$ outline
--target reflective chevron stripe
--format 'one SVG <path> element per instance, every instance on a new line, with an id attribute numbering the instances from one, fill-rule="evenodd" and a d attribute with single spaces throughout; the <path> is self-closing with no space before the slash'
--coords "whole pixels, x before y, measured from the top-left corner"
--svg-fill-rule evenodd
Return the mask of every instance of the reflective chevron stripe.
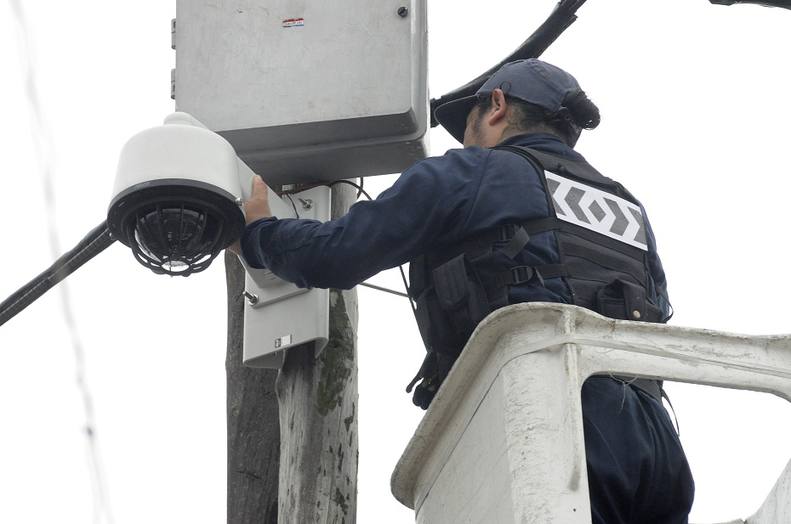
<path id="1" fill-rule="evenodd" d="M 622 198 L 593 187 L 564 177 L 546 170 L 547 184 L 553 198 L 553 204 L 557 218 L 607 236 L 646 251 L 648 250 L 644 217 L 640 207 Z"/>

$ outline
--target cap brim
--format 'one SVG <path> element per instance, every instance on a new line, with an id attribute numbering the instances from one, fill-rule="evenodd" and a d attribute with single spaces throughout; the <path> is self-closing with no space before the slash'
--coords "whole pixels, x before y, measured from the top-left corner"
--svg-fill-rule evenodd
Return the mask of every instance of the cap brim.
<path id="1" fill-rule="evenodd" d="M 463 143 L 464 134 L 466 127 L 468 114 L 477 104 L 478 98 L 475 94 L 469 96 L 448 102 L 436 108 L 434 114 L 436 119 L 458 142 Z"/>

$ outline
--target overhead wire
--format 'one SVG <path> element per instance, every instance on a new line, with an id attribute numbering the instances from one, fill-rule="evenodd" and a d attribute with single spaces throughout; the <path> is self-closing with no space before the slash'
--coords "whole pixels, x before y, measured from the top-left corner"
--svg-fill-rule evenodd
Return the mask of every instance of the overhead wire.
<path id="1" fill-rule="evenodd" d="M 59 258 L 61 250 L 55 212 L 56 204 L 53 176 L 54 169 L 52 136 L 45 119 L 38 93 L 36 69 L 30 33 L 21 0 L 8 0 L 16 24 L 19 47 L 20 65 L 22 69 L 34 143 L 38 160 L 46 210 L 48 242 L 52 258 Z M 108 492 L 101 457 L 98 446 L 96 426 L 93 404 L 93 397 L 87 382 L 84 348 L 81 339 L 75 315 L 72 308 L 69 288 L 64 283 L 60 287 L 61 306 L 64 322 L 69 333 L 75 360 L 76 381 L 82 400 L 84 412 L 84 434 L 86 441 L 93 496 L 93 519 L 95 524 L 107 523 L 112 524 L 114 520 L 108 498 Z M 90 252 L 100 246 L 94 242 L 86 246 L 84 253 Z M 97 242 L 102 245 L 109 236 L 99 234 Z M 54 282 L 60 275 L 55 274 L 49 282 Z M 28 289 L 26 295 L 30 296 L 32 289 Z"/>

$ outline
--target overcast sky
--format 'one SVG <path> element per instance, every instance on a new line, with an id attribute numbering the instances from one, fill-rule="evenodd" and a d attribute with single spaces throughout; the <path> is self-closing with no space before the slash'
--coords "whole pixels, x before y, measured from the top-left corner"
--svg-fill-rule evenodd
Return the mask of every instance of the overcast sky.
<path id="1" fill-rule="evenodd" d="M 714 7 L 706 0 L 591 0 L 580 11 L 580 20 L 543 57 L 572 72 L 603 112 L 600 128 L 583 136 L 577 149 L 604 173 L 626 184 L 646 207 L 656 233 L 676 314 L 673 324 L 755 334 L 790 333 L 787 298 L 791 295 L 788 236 L 789 164 L 791 12 L 754 6 Z M 157 277 L 139 266 L 125 247 L 116 244 L 69 279 L 73 309 L 82 341 L 112 511 L 116 523 L 222 522 L 225 518 L 225 287 L 222 261 L 190 279 Z M 0 147 L 4 174 L 0 180 L 0 238 L 4 242 L 0 297 L 8 295 L 51 263 L 40 170 L 51 159 L 57 205 L 54 210 L 62 247 L 69 248 L 105 218 L 120 148 L 133 133 L 158 124 L 173 109 L 169 81 L 175 57 L 170 47 L 170 25 L 176 2 L 159 0 L 66 2 L 25 0 L 44 121 L 51 134 L 51 149 L 31 122 L 17 32 L 8 2 L 0 2 Z M 0 329 L 0 523 L 92 522 L 93 506 L 82 428 L 85 413 L 75 381 L 75 359 L 57 292 L 52 292 Z M 785 401 L 766 395 L 673 384 L 668 386 L 698 486 L 693 521 L 713 522 L 746 517 L 758 507 L 791 455 L 791 412 Z M 359 291 L 360 442 L 359 523 L 409 523 L 413 515 L 390 496 L 389 475 L 422 414 L 402 391 L 422 360 L 423 350 L 406 300 L 365 289 Z M 436 96 L 472 78 L 512 51 L 549 12 L 555 1 L 455 2 L 430 3 L 430 90 Z M 430 132 L 433 155 L 458 145 L 442 130 Z M 394 181 L 394 175 L 367 180 L 366 187 L 378 193 Z M 375 283 L 398 287 L 398 275 L 392 270 L 374 278 Z"/>

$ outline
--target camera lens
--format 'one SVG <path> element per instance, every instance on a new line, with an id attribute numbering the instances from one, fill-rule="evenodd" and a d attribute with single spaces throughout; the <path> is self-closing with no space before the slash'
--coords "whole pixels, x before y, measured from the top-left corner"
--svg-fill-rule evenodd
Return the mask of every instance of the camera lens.
<path id="1" fill-rule="evenodd" d="M 165 273 L 178 274 L 189 271 L 194 272 L 212 259 L 211 255 L 223 247 L 217 247 L 222 235 L 222 224 L 204 210 L 190 209 L 182 207 L 159 207 L 147 213 L 137 216 L 133 235 L 138 248 L 134 250 L 138 257 L 142 257 L 146 263 Z"/>
<path id="2" fill-rule="evenodd" d="M 220 252 L 241 236 L 244 226 L 244 217 L 233 196 L 211 185 L 197 182 L 171 179 L 142 184 L 132 187 L 118 195 L 111 204 L 108 214 L 108 225 L 114 237 L 131 248 L 138 262 L 158 274 L 186 276 L 206 269 Z"/>

